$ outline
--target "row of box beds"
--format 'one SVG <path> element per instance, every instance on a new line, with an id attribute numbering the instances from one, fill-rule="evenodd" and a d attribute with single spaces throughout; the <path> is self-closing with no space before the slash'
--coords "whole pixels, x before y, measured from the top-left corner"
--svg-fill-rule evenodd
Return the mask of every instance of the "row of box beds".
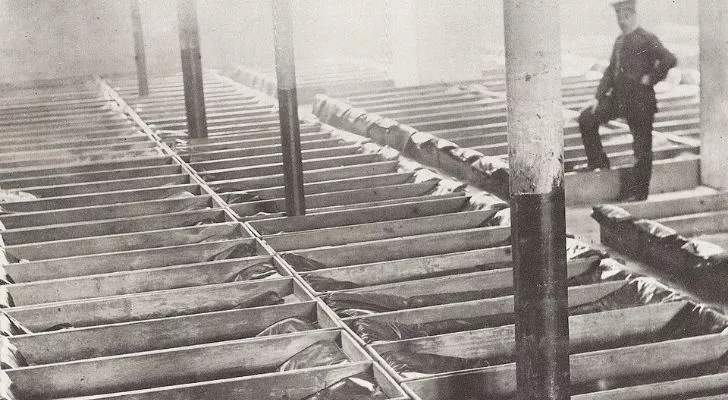
<path id="1" fill-rule="evenodd" d="M 482 176 L 493 174 L 493 169 L 507 169 L 507 151 L 506 100 L 504 76 L 502 71 L 489 73 L 481 80 L 338 93 L 327 96 L 317 96 L 313 111 L 324 122 L 371 138 L 380 143 L 399 143 L 404 153 L 426 164 L 441 168 L 496 194 L 504 184 Z M 586 166 L 586 157 L 576 121 L 579 111 L 593 97 L 598 80 L 581 76 L 563 78 L 565 133 L 564 163 L 567 182 L 567 202 L 574 204 L 594 203 L 619 197 L 627 182 L 626 177 L 633 163 L 632 139 L 625 121 L 616 120 L 601 128 L 602 140 L 613 170 L 596 175 L 592 173 L 580 174 L 570 172 Z M 654 164 L 652 193 L 691 189 L 699 185 L 698 97 L 695 85 L 665 85 L 668 90 L 658 93 L 660 112 L 656 115 L 655 132 L 653 136 Z M 486 168 L 472 161 L 481 159 Z M 507 174 L 501 174 L 500 180 L 507 180 Z M 453 147 L 468 150 L 454 152 Z M 680 172 L 681 179 L 675 179 L 676 172 Z M 602 180 L 602 184 L 596 185 L 596 180 Z"/>
<path id="2" fill-rule="evenodd" d="M 35 145 L 54 150 L 43 158 L 28 152 L 1 172 L 0 188 L 26 198 L 1 204 L 7 279 L 5 316 L 7 375 L 17 398 L 241 398 L 302 399 L 355 375 L 380 386 L 378 397 L 427 399 L 511 397 L 514 389 L 511 276 L 506 203 L 490 195 L 434 173 L 368 141 L 310 120 L 302 124 L 308 216 L 283 218 L 282 183 L 274 102 L 211 72 L 206 77 L 210 138 L 185 139 L 180 76 L 153 79 L 151 98 L 136 98 L 133 79 L 118 78 L 88 83 L 94 121 L 84 125 L 80 117 L 22 131 L 16 127 L 79 105 L 51 95 L 39 100 L 6 101 L 6 110 L 17 110 L 2 135 L 29 150 L 24 141 L 32 130 Z M 665 289 L 652 281 L 631 280 L 615 271 L 609 280 L 610 260 L 571 241 L 570 296 L 575 391 L 583 398 L 613 398 L 615 389 L 625 398 L 655 398 L 655 386 L 702 396 L 720 392 L 725 378 L 717 372 L 726 343 L 718 332 L 722 319 L 694 332 L 669 327 L 696 313 L 688 298 L 663 303 L 660 296 L 644 297 L 645 288 L 662 294 Z M 129 135 L 147 144 L 153 155 L 121 154 L 113 161 L 86 162 L 84 144 L 104 135 L 109 119 L 123 121 L 128 129 L 93 150 L 102 156 Z M 279 372 L 280 366 L 313 345 L 334 342 L 345 357 L 326 358 L 337 363 Z M 317 323 L 316 329 L 255 338 L 255 334 L 288 317 Z M 707 373 L 670 381 L 669 373 L 713 362 Z M 619 379 L 650 371 L 657 373 L 636 387 Z M 636 297 L 613 306 L 598 306 L 612 293 Z M 344 390 L 361 390 L 367 386 L 356 380 Z M 66 123 L 75 127 L 65 134 L 55 130 Z M 69 152 L 54 144 L 76 142 Z"/>

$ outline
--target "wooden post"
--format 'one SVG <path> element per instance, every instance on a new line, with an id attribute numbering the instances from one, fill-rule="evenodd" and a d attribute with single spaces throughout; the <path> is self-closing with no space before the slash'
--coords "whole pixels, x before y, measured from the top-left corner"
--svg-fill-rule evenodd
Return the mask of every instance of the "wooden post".
<path id="1" fill-rule="evenodd" d="M 719 189 L 728 189 L 728 168 L 726 168 L 726 154 L 728 154 L 728 96 L 728 48 L 728 0 L 700 0 L 699 7 L 700 84 L 701 88 L 700 105 L 700 134 L 701 138 L 700 161 L 701 179 L 703 184 Z"/>
<path id="2" fill-rule="evenodd" d="M 547 0 L 504 0 L 507 98 L 511 209 L 512 224 L 511 228 L 514 271 L 514 297 L 516 317 L 515 327 L 518 398 L 522 400 L 568 399 L 570 382 L 569 369 L 569 330 L 568 321 L 564 178 L 563 165 L 563 127 L 561 85 L 559 7 L 557 1 Z"/>
<path id="3" fill-rule="evenodd" d="M 140 13 L 139 0 L 130 0 L 131 6 L 131 13 L 133 29 L 135 49 L 135 56 L 138 84 L 138 93 L 140 97 L 148 96 L 149 92 L 147 72 L 143 31 Z"/>
<path id="4" fill-rule="evenodd" d="M 196 0 L 178 0 L 178 19 L 181 56 L 188 132 L 189 136 L 193 138 L 207 138 L 207 126 L 203 84 L 203 79 L 197 19 L 196 8 Z"/>
<path id="5" fill-rule="evenodd" d="M 304 184 L 300 138 L 300 127 L 298 115 L 293 38 L 293 30 L 290 0 L 273 0 L 275 57 L 276 63 L 277 87 L 281 133 L 285 190 L 286 214 L 290 216 L 305 215 L 305 210 Z"/>

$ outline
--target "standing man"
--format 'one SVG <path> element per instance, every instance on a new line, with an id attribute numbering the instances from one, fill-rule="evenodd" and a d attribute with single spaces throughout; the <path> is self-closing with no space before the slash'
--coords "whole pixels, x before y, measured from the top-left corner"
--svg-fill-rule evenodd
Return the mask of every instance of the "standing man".
<path id="1" fill-rule="evenodd" d="M 598 130 L 600 125 L 616 118 L 625 117 L 633 136 L 633 146 L 635 161 L 632 177 L 622 192 L 622 199 L 628 201 L 638 201 L 647 199 L 652 169 L 652 132 L 654 117 L 657 110 L 654 85 L 665 78 L 669 70 L 676 65 L 676 57 L 666 49 L 655 35 L 639 27 L 636 9 L 636 0 L 609 1 L 616 11 L 617 21 L 623 33 L 615 41 L 610 63 L 598 86 L 595 98 L 580 114 L 578 121 L 588 160 L 588 170 L 609 169 L 609 160 L 603 149 Z"/>

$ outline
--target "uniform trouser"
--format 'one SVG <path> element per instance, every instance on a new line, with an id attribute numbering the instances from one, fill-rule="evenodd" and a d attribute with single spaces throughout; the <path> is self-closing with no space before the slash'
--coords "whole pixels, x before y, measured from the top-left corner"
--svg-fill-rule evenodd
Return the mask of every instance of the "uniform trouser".
<path id="1" fill-rule="evenodd" d="M 644 107 L 618 107 L 614 101 L 600 101 L 596 109 L 593 113 L 588 109 L 583 111 L 578 120 L 589 168 L 609 168 L 609 160 L 603 148 L 598 130 L 600 125 L 618 117 L 625 117 L 633 137 L 633 147 L 635 162 L 630 180 L 622 190 L 624 196 L 634 195 L 641 198 L 646 198 L 648 193 L 652 170 L 652 133 L 654 118 L 654 112 L 644 110 Z"/>

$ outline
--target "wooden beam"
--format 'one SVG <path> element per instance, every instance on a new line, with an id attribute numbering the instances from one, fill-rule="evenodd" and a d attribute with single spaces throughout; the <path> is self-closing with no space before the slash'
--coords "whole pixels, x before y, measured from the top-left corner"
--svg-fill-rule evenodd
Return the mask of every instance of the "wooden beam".
<path id="1" fill-rule="evenodd" d="M 277 370 L 278 366 L 297 353 L 321 340 L 335 340 L 342 335 L 339 331 L 322 330 L 316 332 L 231 341 L 215 344 L 206 344 L 127 355 L 106 357 L 89 360 L 32 367 L 25 367 L 6 371 L 21 395 L 28 398 L 81 396 L 151 388 L 157 386 L 170 385 L 244 376 L 262 372 L 272 372 Z"/>
<path id="2" fill-rule="evenodd" d="M 13 336 L 8 339 L 20 352 L 30 365 L 41 365 L 171 348 L 240 339 L 254 336 L 272 324 L 287 318 L 302 318 L 315 322 L 319 311 L 317 303 L 312 301 L 243 309 L 231 310 L 112 324 L 26 335 Z"/>
<path id="3" fill-rule="evenodd" d="M 184 84 L 184 95 L 187 114 L 187 128 L 189 136 L 195 138 L 208 136 L 205 103 L 205 96 L 203 86 L 203 78 L 197 16 L 197 5 L 196 0 L 177 0 L 180 49 L 181 53 L 181 61 Z"/>
<path id="4" fill-rule="evenodd" d="M 146 57 L 143 30 L 140 12 L 139 0 L 130 0 L 132 25 L 133 29 L 136 67 L 138 84 L 138 95 L 143 97 L 149 95 L 149 85 L 147 76 Z"/>
<path id="5" fill-rule="evenodd" d="M 227 258 L 223 256 L 240 246 L 246 246 L 250 247 L 257 244 L 253 239 L 236 239 L 223 241 L 202 243 L 151 249 L 145 249 L 122 252 L 89 255 L 47 260 L 32 261 L 24 263 L 14 263 L 5 266 L 7 273 L 19 282 L 64 278 L 104 273 L 162 267 Z"/>
<path id="6" fill-rule="evenodd" d="M 76 327 L 82 327 L 192 314 L 232 309 L 247 300 L 269 292 L 274 292 L 281 298 L 294 294 L 303 293 L 298 289 L 293 289 L 300 284 L 289 278 L 267 280 L 234 282 L 114 296 L 15 307 L 5 310 L 9 315 L 18 320 L 20 324 L 33 331 L 43 331 L 55 326 L 66 324 Z M 298 301 L 308 299 L 298 297 Z"/>

